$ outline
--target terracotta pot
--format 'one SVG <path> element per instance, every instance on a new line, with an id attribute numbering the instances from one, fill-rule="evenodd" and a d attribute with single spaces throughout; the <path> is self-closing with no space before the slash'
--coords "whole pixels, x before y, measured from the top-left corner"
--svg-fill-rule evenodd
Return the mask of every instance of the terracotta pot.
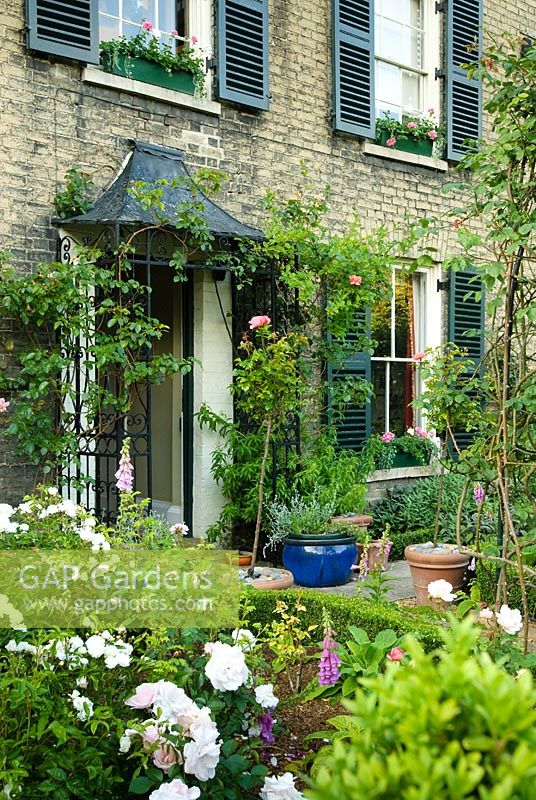
<path id="1" fill-rule="evenodd" d="M 466 569 L 469 563 L 469 558 L 459 552 L 457 546 L 453 544 L 442 544 L 434 547 L 421 544 L 407 546 L 404 551 L 406 559 L 410 566 L 413 584 L 417 601 L 421 605 L 435 606 L 437 602 L 431 600 L 428 596 L 428 583 L 442 579 L 448 581 L 453 587 L 454 592 L 461 589 L 463 585 Z"/>
<path id="2" fill-rule="evenodd" d="M 382 540 L 374 540 L 369 544 L 368 554 L 369 568 L 372 570 L 376 570 L 380 569 L 384 572 L 387 571 L 388 565 L 388 556 L 384 551 L 383 556 L 381 556 L 382 546 Z"/>
<path id="3" fill-rule="evenodd" d="M 330 522 L 341 524 L 354 524 L 362 530 L 367 530 L 368 526 L 372 523 L 373 517 L 368 515 L 351 514 L 347 515 L 343 515 L 332 517 Z"/>
<path id="4" fill-rule="evenodd" d="M 241 567 L 250 566 L 251 564 L 253 555 L 252 552 L 244 551 L 239 551 L 238 560 L 236 563 Z"/>
<path id="5" fill-rule="evenodd" d="M 247 585 L 257 589 L 269 590 L 281 590 L 289 588 L 294 585 L 294 579 L 291 572 L 282 568 L 277 568 L 277 570 L 263 570 L 268 573 L 272 572 L 278 572 L 277 576 L 272 578 L 269 574 L 265 576 L 264 575 L 252 581 L 247 583 Z"/>

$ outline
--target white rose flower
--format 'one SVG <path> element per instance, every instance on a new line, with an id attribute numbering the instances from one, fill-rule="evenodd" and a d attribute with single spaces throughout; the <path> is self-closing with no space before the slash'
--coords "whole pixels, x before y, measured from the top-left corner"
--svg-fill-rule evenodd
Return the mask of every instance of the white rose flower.
<path id="1" fill-rule="evenodd" d="M 106 646 L 106 642 L 102 635 L 94 634 L 87 639 L 85 644 L 87 651 L 92 658 L 98 658 L 102 656 L 104 652 Z"/>
<path id="2" fill-rule="evenodd" d="M 87 688 L 88 684 L 88 679 L 84 676 L 79 678 L 76 681 L 76 686 L 79 688 L 83 688 L 83 689 Z"/>
<path id="3" fill-rule="evenodd" d="M 47 490 L 48 495 L 53 496 L 57 496 L 59 493 L 58 489 L 55 487 L 49 487 Z"/>
<path id="4" fill-rule="evenodd" d="M 121 640 L 117 640 L 114 644 L 107 644 L 104 649 L 104 660 L 107 668 L 112 669 L 117 666 L 126 667 L 130 665 L 132 649 L 132 645 L 126 643 Z"/>
<path id="5" fill-rule="evenodd" d="M 433 581 L 428 584 L 428 593 L 431 599 L 443 600 L 445 602 L 451 602 L 456 599 L 456 595 L 452 593 L 453 587 L 451 583 L 445 580 L 442 579 Z"/>
<path id="6" fill-rule="evenodd" d="M 124 735 L 120 737 L 119 746 L 119 753 L 125 754 L 129 752 L 131 745 L 131 739 L 129 735 Z"/>
<path id="7" fill-rule="evenodd" d="M 72 702 L 74 709 L 78 712 L 77 717 L 82 721 L 86 721 L 93 716 L 94 711 L 92 701 L 88 698 L 80 694 L 78 690 L 74 690 L 69 696 Z"/>
<path id="8" fill-rule="evenodd" d="M 269 709 L 275 709 L 279 701 L 273 692 L 273 684 L 262 685 L 255 688 L 255 696 L 256 702 L 264 708 Z"/>
<path id="9" fill-rule="evenodd" d="M 160 680 L 154 686 L 156 690 L 153 706 L 155 713 L 161 721 L 166 721 L 174 724 L 180 716 L 191 714 L 194 703 L 186 694 L 183 689 L 178 687 L 170 681 Z"/>
<path id="10" fill-rule="evenodd" d="M 246 665 L 243 650 L 237 646 L 232 646 L 218 641 L 213 644 L 210 658 L 205 667 L 205 673 L 214 688 L 220 691 L 234 691 L 247 682 L 249 671 Z"/>
<path id="11" fill-rule="evenodd" d="M 215 774 L 215 769 L 219 761 L 221 744 L 216 741 L 218 735 L 218 731 L 212 727 L 204 726 L 196 731 L 195 739 L 184 746 L 184 771 L 188 774 L 193 774 L 199 781 L 205 781 L 214 778 Z"/>
<path id="12" fill-rule="evenodd" d="M 175 779 L 169 783 L 164 783 L 157 789 L 152 792 L 149 796 L 149 800 L 177 800 L 177 798 L 184 798 L 187 800 L 197 800 L 200 796 L 200 789 L 197 787 L 193 787 L 189 788 L 181 779 Z"/>
<path id="13" fill-rule="evenodd" d="M 76 517 L 77 513 L 77 506 L 72 500 L 68 499 L 64 499 L 56 508 L 57 511 L 65 513 L 68 517 Z"/>
<path id="14" fill-rule="evenodd" d="M 29 502 L 24 502 L 19 505 L 17 510 L 21 513 L 25 514 L 32 513 L 34 509 L 33 503 Z"/>
<path id="15" fill-rule="evenodd" d="M 304 796 L 296 789 L 294 784 L 295 778 L 289 771 L 280 776 L 266 777 L 264 784 L 260 792 L 260 796 L 262 800 L 303 800 Z"/>
<path id="16" fill-rule="evenodd" d="M 240 646 L 244 652 L 249 652 L 255 647 L 257 639 L 249 629 L 234 629 L 231 634 L 234 644 Z"/>
<path id="17" fill-rule="evenodd" d="M 507 633 L 511 635 L 514 635 L 522 629 L 523 625 L 521 612 L 517 609 L 511 609 L 504 603 L 496 615 L 497 622 L 502 629 Z"/>
<path id="18" fill-rule="evenodd" d="M 33 654 L 37 653 L 37 648 L 35 645 L 22 641 L 17 643 L 12 639 L 6 644 L 5 649 L 10 652 L 17 652 L 21 653 L 26 652 Z"/>
<path id="19" fill-rule="evenodd" d="M 14 510 L 14 509 L 10 504 L 4 503 L 0 503 L 0 516 L 4 516 L 9 517 L 13 514 Z"/>
<path id="20" fill-rule="evenodd" d="M 485 622 L 493 619 L 494 617 L 494 613 L 489 607 L 485 607 L 480 610 L 478 617 L 479 620 Z"/>

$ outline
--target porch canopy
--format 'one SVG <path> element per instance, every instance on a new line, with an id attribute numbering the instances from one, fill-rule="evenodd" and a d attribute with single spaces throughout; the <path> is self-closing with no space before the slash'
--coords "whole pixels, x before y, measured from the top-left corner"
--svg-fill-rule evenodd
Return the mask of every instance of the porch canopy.
<path id="1" fill-rule="evenodd" d="M 61 228 L 118 225 L 133 228 L 160 224 L 163 218 L 171 221 L 162 227 L 170 229 L 174 228 L 173 220 L 181 203 L 201 203 L 202 214 L 209 230 L 223 249 L 227 249 L 230 240 L 244 238 L 259 240 L 264 237 L 261 231 L 238 220 L 201 192 L 192 192 L 191 177 L 183 161 L 183 151 L 176 149 L 152 144 L 131 138 L 132 152 L 128 155 L 123 168 L 113 182 L 94 203 L 87 212 L 54 222 Z M 144 207 L 129 189 L 137 181 L 144 181 L 150 188 L 161 188 L 163 209 L 156 214 L 154 210 Z M 159 181 L 167 182 L 159 185 Z"/>

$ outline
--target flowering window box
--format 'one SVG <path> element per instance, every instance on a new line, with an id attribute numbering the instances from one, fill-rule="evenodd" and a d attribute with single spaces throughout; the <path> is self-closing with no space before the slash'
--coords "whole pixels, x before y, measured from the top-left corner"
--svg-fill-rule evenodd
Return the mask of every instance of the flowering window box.
<path id="1" fill-rule="evenodd" d="M 393 146 L 386 143 L 392 138 L 388 131 L 382 130 L 376 140 L 379 145 L 392 149 L 416 154 L 426 156 L 432 156 L 433 146 L 433 142 L 431 139 L 425 140 L 419 140 L 412 138 L 397 138 Z"/>
<path id="2" fill-rule="evenodd" d="M 173 70 L 169 72 L 161 65 L 140 57 L 132 57 L 115 53 L 113 57 L 105 51 L 102 55 L 102 63 L 105 71 L 118 75 L 165 88 L 193 95 L 195 94 L 195 82 L 193 74 L 184 70 Z"/>

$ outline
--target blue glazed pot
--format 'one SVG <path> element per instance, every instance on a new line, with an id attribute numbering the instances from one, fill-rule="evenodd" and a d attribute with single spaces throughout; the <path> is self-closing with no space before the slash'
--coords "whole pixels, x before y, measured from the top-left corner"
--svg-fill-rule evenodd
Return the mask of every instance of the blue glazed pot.
<path id="1" fill-rule="evenodd" d="M 285 540 L 282 557 L 284 567 L 291 571 L 297 584 L 305 587 L 316 588 L 342 585 L 350 579 L 352 565 L 356 563 L 357 557 L 357 547 L 354 537 L 343 537 L 323 543 L 310 540 L 307 544 L 302 540 L 289 538 Z"/>

